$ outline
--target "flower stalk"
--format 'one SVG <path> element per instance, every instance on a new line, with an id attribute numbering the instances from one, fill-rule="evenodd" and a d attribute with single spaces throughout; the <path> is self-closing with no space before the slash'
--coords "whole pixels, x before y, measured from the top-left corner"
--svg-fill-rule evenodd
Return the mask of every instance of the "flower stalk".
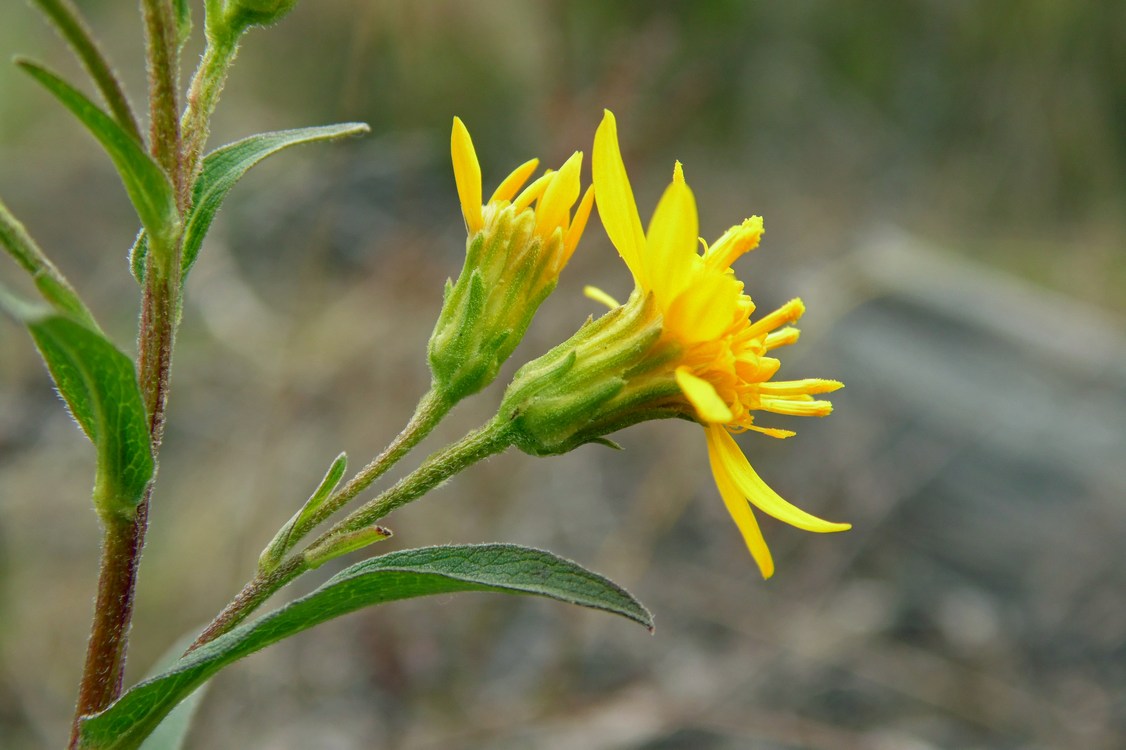
<path id="1" fill-rule="evenodd" d="M 503 419 L 495 418 L 484 426 L 427 458 L 419 468 L 371 501 L 362 506 L 310 543 L 304 551 L 290 556 L 277 567 L 267 571 L 260 570 L 202 632 L 189 648 L 189 652 L 219 637 L 241 623 L 272 595 L 303 573 L 328 561 L 390 536 L 390 532 L 374 524 L 393 511 L 421 497 L 451 477 L 485 458 L 502 452 L 513 444 L 513 430 Z"/>

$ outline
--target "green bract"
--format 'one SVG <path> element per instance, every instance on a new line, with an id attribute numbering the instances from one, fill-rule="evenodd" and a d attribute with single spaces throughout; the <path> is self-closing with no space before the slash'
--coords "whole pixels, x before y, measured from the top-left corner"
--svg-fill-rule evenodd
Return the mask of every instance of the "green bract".
<path id="1" fill-rule="evenodd" d="M 446 286 L 443 308 L 429 343 L 429 359 L 436 386 L 456 401 L 480 391 L 495 379 L 500 368 L 522 339 L 540 305 L 556 286 L 557 278 L 542 271 L 559 250 L 562 240 L 558 233 L 546 244 L 534 233 L 535 215 L 530 211 L 517 212 L 511 205 L 489 215 L 482 230 L 469 238 L 465 263 L 457 282 Z"/>
<path id="2" fill-rule="evenodd" d="M 226 0 L 223 6 L 224 17 L 228 25 L 236 30 L 241 31 L 251 26 L 269 25 L 279 20 L 293 9 L 298 0 Z"/>
<path id="3" fill-rule="evenodd" d="M 620 429 L 650 419 L 684 416 L 675 399 L 680 390 L 669 368 L 661 366 L 677 353 L 677 347 L 661 340 L 662 326 L 651 296 L 634 295 L 628 303 L 584 324 L 570 339 L 518 370 L 507 390 L 497 418 L 509 426 L 514 444 L 526 453 L 539 456 L 562 454 L 588 442 L 607 442 L 605 436 Z"/>

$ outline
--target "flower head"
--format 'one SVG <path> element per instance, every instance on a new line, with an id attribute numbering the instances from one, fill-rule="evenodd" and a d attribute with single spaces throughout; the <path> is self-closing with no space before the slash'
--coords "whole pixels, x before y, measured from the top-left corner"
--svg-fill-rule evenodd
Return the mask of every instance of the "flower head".
<path id="1" fill-rule="evenodd" d="M 797 340 L 798 330 L 790 326 L 805 310 L 798 299 L 754 320 L 755 306 L 730 267 L 737 258 L 756 247 L 764 230 L 761 218 L 755 216 L 731 228 L 710 246 L 698 239 L 697 208 L 679 162 L 645 232 L 643 228 L 619 149 L 614 116 L 607 111 L 594 139 L 593 174 L 599 212 L 608 235 L 633 275 L 636 286 L 628 302 L 581 329 L 572 340 L 516 375 L 524 394 L 515 418 L 524 430 L 526 451 L 549 452 L 599 438 L 614 429 L 646 419 L 675 416 L 694 420 L 704 427 L 711 467 L 718 489 L 764 577 L 773 575 L 773 561 L 750 506 L 792 525 L 814 532 L 842 531 L 851 526 L 819 519 L 781 499 L 754 471 L 731 434 L 751 430 L 779 439 L 794 435 L 792 431 L 755 424 L 756 411 L 801 416 L 824 416 L 831 412 L 831 403 L 814 397 L 841 388 L 840 382 L 820 379 L 773 381 L 781 363 L 770 352 Z M 557 407 L 569 387 L 572 393 L 586 392 L 587 400 L 577 419 L 552 419 L 552 399 Z M 592 289 L 591 297 L 613 303 L 606 293 Z"/>
<path id="2" fill-rule="evenodd" d="M 559 274 L 577 247 L 593 205 L 593 188 L 588 188 L 572 214 L 572 208 L 579 198 L 582 152 L 576 152 L 556 171 L 549 170 L 526 186 L 538 166 L 538 159 L 529 160 L 512 171 L 500 184 L 487 202 L 482 204 L 481 169 L 469 134 L 459 117 L 454 119 L 451 141 L 451 151 L 455 180 L 468 235 L 466 261 L 456 283 L 448 283 L 443 308 L 430 342 L 429 357 L 435 380 L 455 401 L 486 387 L 522 338 L 540 304 L 556 286 Z"/>

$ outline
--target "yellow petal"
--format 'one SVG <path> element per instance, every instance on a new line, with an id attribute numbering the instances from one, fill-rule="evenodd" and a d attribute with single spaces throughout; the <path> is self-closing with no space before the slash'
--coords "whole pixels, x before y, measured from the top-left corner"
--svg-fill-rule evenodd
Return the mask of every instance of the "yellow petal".
<path id="1" fill-rule="evenodd" d="M 538 167 L 539 160 L 534 158 L 527 161 L 515 169 L 497 188 L 491 197 L 489 202 L 511 201 L 516 194 Z"/>
<path id="2" fill-rule="evenodd" d="M 583 293 L 587 298 L 605 305 L 609 308 L 613 309 L 620 306 L 620 303 L 607 293 L 601 289 L 590 285 L 584 286 Z"/>
<path id="3" fill-rule="evenodd" d="M 566 222 L 571 207 L 579 196 L 580 184 L 579 176 L 582 160 L 582 152 L 575 152 L 561 167 L 545 190 L 536 208 L 535 233 L 541 237 L 546 238 Z"/>
<path id="4" fill-rule="evenodd" d="M 592 160 L 592 172 L 596 193 L 596 201 L 602 222 L 611 241 L 631 271 L 639 287 L 648 290 L 643 261 L 645 238 L 632 191 L 619 148 L 615 118 L 609 110 L 605 110 L 603 119 L 596 132 Z"/>
<path id="5" fill-rule="evenodd" d="M 576 211 L 570 226 L 567 230 L 564 240 L 564 264 L 573 253 L 584 231 L 594 203 L 594 189 L 592 184 L 586 191 Z"/>
<path id="6" fill-rule="evenodd" d="M 709 382 L 692 374 L 686 366 L 676 368 L 675 375 L 679 387 L 696 410 L 700 419 L 707 423 L 718 423 L 725 424 L 732 421 L 733 415 L 730 409 Z"/>
<path id="7" fill-rule="evenodd" d="M 690 282 L 692 263 L 697 260 L 698 222 L 695 199 L 684 179 L 681 165 L 677 161 L 674 171 L 674 177 L 658 204 L 650 223 L 646 237 L 646 252 L 644 262 L 647 269 L 650 287 L 662 309 L 666 309 L 673 299 Z"/>
<path id="8" fill-rule="evenodd" d="M 739 299 L 739 284 L 733 275 L 705 268 L 699 258 L 692 259 L 692 265 L 697 267 L 691 277 L 688 286 L 669 303 L 664 309 L 666 327 L 683 343 L 715 340 L 732 324 Z"/>
<path id="9" fill-rule="evenodd" d="M 709 459 L 714 479 L 726 506 L 732 518 L 742 534 L 749 551 L 756 562 L 764 579 L 768 579 L 774 574 L 774 565 L 771 554 L 752 511 L 743 493 L 739 491 L 728 474 L 720 456 L 720 448 L 717 438 L 718 433 L 726 435 L 726 431 L 721 426 L 710 426 L 706 431 Z"/>
<path id="10" fill-rule="evenodd" d="M 460 118 L 454 117 L 451 139 L 451 153 L 455 180 L 464 217 L 469 234 L 474 234 L 483 227 L 481 173 L 479 163 L 469 133 Z"/>
<path id="11" fill-rule="evenodd" d="M 716 425 L 708 428 L 710 449 L 714 445 L 714 450 L 724 470 L 741 494 L 759 509 L 779 520 L 804 530 L 819 533 L 837 532 L 851 529 L 851 524 L 829 522 L 812 515 L 787 502 L 769 487 L 755 472 L 736 442 L 726 430 Z"/>
<path id="12" fill-rule="evenodd" d="M 514 209 L 518 212 L 522 211 L 527 208 L 536 200 L 540 197 L 554 178 L 554 172 L 549 169 L 542 176 L 538 178 L 520 192 L 513 202 Z"/>

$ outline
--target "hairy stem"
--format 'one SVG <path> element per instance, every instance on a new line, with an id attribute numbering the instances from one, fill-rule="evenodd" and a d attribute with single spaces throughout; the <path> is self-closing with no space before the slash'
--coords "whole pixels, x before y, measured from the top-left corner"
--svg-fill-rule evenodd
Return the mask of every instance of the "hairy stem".
<path id="1" fill-rule="evenodd" d="M 494 420 L 427 458 L 416 470 L 376 498 L 362 506 L 332 527 L 309 546 L 314 546 L 332 535 L 358 530 L 369 526 L 400 507 L 417 499 L 456 474 L 483 459 L 501 452 L 513 443 L 507 425 Z"/>
<path id="2" fill-rule="evenodd" d="M 268 574 L 260 574 L 246 584 L 236 597 L 225 607 L 201 633 L 187 650 L 189 652 L 227 632 L 239 624 L 271 596 L 307 569 L 308 565 L 302 556 L 293 556 Z"/>
<path id="3" fill-rule="evenodd" d="M 139 563 L 143 548 L 153 486 L 151 482 L 131 521 L 103 520 L 106 526 L 96 608 L 70 739 L 70 748 L 78 747 L 81 717 L 102 710 L 121 694 Z M 176 238 L 168 256 L 172 259 L 168 275 L 150 261 L 146 276 L 139 327 L 138 381 L 149 416 L 150 436 L 155 458 L 162 440 L 179 294 L 180 239 Z M 178 75 L 178 56 L 174 13 L 170 0 L 143 0 L 149 82 L 152 152 L 169 175 L 176 189 L 181 215 L 188 208 L 185 199 L 189 194 L 182 166 L 176 90 Z"/>
<path id="4" fill-rule="evenodd" d="M 180 125 L 184 140 L 184 170 L 190 182 L 194 182 L 200 168 L 201 157 L 209 135 L 209 123 L 226 81 L 228 71 L 238 53 L 238 35 L 223 35 L 210 38 L 200 63 L 192 79 L 187 97 L 186 107 Z"/>
<path id="5" fill-rule="evenodd" d="M 78 747 L 79 718 L 107 707 L 121 692 L 125 658 L 125 647 L 133 609 L 133 592 L 144 534 L 148 506 L 147 501 L 137 508 L 137 516 L 134 523 L 122 520 L 107 522 L 103 543 L 102 562 L 93 621 L 70 741 L 70 748 Z"/>
<path id="6" fill-rule="evenodd" d="M 174 186 L 179 210 L 183 214 L 190 203 L 190 187 L 182 156 L 180 126 L 178 117 L 179 53 L 177 38 L 176 19 L 171 0 L 141 0 L 146 34 L 146 48 L 149 82 L 150 148 L 153 155 L 165 170 Z"/>
<path id="7" fill-rule="evenodd" d="M 409 451 L 430 433 L 454 405 L 442 390 L 433 388 L 422 397 L 409 423 L 382 452 L 343 486 L 333 493 L 309 518 L 303 529 L 296 530 L 292 542 L 296 542 L 303 534 L 317 526 L 366 489 Z"/>

